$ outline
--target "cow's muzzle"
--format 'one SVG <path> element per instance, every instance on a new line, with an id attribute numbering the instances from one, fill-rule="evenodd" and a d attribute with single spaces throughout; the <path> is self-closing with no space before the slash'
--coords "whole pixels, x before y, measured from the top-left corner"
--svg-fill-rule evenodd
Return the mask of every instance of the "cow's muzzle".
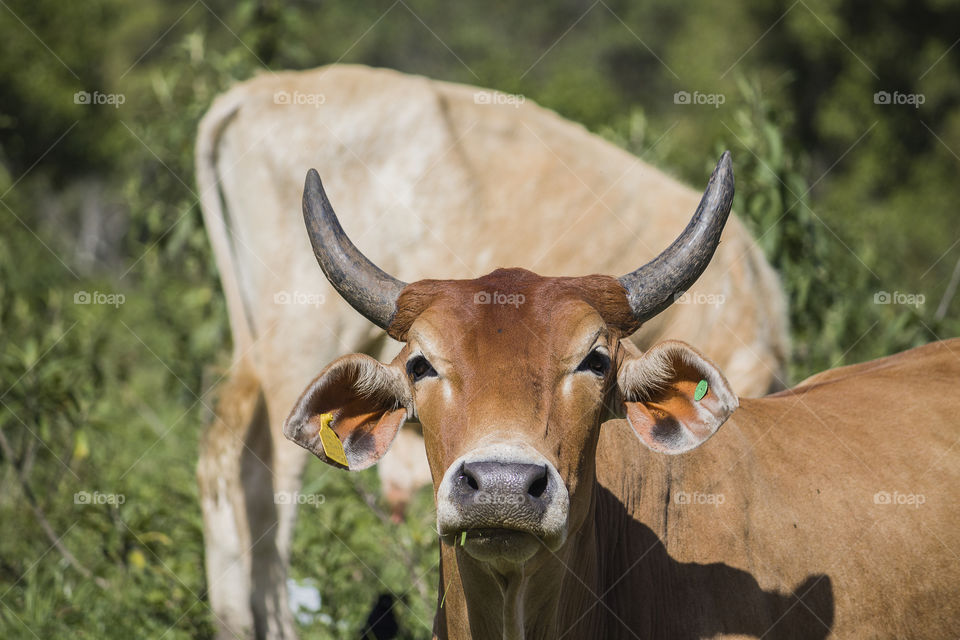
<path id="1" fill-rule="evenodd" d="M 479 560 L 494 560 L 523 563 L 543 547 L 554 550 L 565 541 L 569 498 L 566 489 L 554 466 L 533 449 L 522 445 L 496 445 L 476 450 L 454 462 L 446 472 L 438 490 L 438 530 L 445 543 L 462 546 L 472 556 Z"/>

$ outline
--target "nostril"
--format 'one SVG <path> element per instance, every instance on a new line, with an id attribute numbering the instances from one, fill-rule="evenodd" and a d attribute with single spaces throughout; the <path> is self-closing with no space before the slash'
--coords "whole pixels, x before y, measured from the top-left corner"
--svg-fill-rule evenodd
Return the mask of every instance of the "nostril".
<path id="1" fill-rule="evenodd" d="M 460 475 L 458 479 L 460 483 L 465 485 L 475 491 L 479 490 L 479 485 L 477 480 L 473 473 L 463 465 Z"/>
<path id="2" fill-rule="evenodd" d="M 540 498 L 546 491 L 548 484 L 548 474 L 545 466 L 541 468 L 540 472 L 534 481 L 530 485 L 527 491 L 529 495 L 535 498 Z"/>

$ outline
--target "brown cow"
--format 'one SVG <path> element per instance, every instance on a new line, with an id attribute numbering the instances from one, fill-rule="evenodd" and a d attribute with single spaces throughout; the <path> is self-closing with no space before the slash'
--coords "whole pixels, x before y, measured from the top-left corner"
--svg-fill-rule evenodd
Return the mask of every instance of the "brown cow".
<path id="1" fill-rule="evenodd" d="M 217 417 L 206 434 L 198 468 L 210 603 L 223 636 L 293 637 L 294 629 L 285 594 L 286 569 L 297 506 L 289 497 L 299 490 L 307 453 L 284 439 L 280 426 L 310 376 L 338 355 L 356 350 L 381 358 L 397 349 L 384 332 L 353 312 L 316 269 L 299 214 L 303 170 L 319 166 L 352 236 L 363 241 L 375 262 L 404 279 L 427 273 L 450 278 L 473 278 L 501 265 L 517 265 L 547 273 L 623 272 L 650 258 L 680 232 L 700 195 L 651 165 L 528 100 L 504 104 L 503 94 L 386 70 L 338 64 L 315 70 L 264 75 L 240 84 L 216 100 L 202 121 L 197 142 L 197 178 L 206 223 L 226 299 L 235 350 L 230 375 L 218 393 Z M 643 349 L 664 338 L 693 340 L 724 369 L 738 394 L 762 395 L 782 379 L 788 348 L 784 296 L 775 274 L 741 222 L 731 218 L 711 266 L 687 296 L 630 338 Z M 431 481 L 420 437 L 405 428 L 380 466 L 388 499 L 399 509 L 414 487 Z"/>
<path id="2" fill-rule="evenodd" d="M 303 210 L 316 256 L 328 279 L 355 308 L 405 345 L 389 365 L 357 353 L 335 360 L 307 388 L 284 425 L 286 435 L 335 467 L 332 450 L 341 442 L 349 469 L 363 469 L 383 455 L 404 419 L 417 419 L 422 424 L 436 495 L 442 566 L 434 635 L 443 638 L 712 638 L 720 636 L 795 638 L 953 637 L 960 623 L 960 516 L 955 495 L 959 487 L 960 339 L 933 344 L 891 357 L 822 374 L 795 388 L 765 398 L 739 400 L 715 364 L 683 342 L 664 341 L 642 354 L 625 339 L 701 275 L 716 247 L 732 198 L 733 178 L 728 154 L 724 154 L 690 225 L 662 255 L 627 276 L 543 277 L 522 269 L 502 269 L 473 280 L 427 280 L 405 285 L 369 262 L 344 235 L 314 171 L 308 174 Z M 501 304 L 476 304 L 494 289 L 506 297 Z M 726 421 L 727 426 L 710 445 L 681 457 L 710 439 Z M 627 418 L 603 423 L 611 412 Z"/>

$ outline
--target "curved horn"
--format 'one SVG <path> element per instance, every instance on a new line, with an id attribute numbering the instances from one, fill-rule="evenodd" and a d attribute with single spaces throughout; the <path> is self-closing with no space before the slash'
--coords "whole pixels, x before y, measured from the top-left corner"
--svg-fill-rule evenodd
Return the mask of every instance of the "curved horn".
<path id="1" fill-rule="evenodd" d="M 676 295 L 686 291 L 699 277 L 707 267 L 719 243 L 720 237 L 731 208 L 734 191 L 734 179 L 730 154 L 727 150 L 721 157 L 708 183 L 706 190 L 692 219 L 680 236 L 660 255 L 635 271 L 619 278 L 619 282 L 627 291 L 627 297 L 635 318 L 642 322 L 658 314 L 675 301 Z"/>
<path id="2" fill-rule="evenodd" d="M 396 303 L 400 293 L 406 284 L 378 268 L 357 249 L 344 232 L 323 188 L 319 175 L 315 169 L 310 169 L 306 177 L 302 202 L 304 219 L 316 259 L 329 282 L 352 307 L 380 328 L 387 329 L 396 310 Z"/>

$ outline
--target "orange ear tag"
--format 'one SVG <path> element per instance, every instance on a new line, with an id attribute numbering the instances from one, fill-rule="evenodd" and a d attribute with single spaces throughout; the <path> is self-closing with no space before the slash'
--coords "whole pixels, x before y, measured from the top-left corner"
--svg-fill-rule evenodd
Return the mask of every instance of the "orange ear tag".
<path id="1" fill-rule="evenodd" d="M 321 416 L 321 424 L 319 434 L 324 453 L 327 458 L 345 467 L 349 468 L 348 463 L 343 446 L 338 436 L 329 425 L 333 419 L 333 415 L 329 413 L 323 413 Z"/>

